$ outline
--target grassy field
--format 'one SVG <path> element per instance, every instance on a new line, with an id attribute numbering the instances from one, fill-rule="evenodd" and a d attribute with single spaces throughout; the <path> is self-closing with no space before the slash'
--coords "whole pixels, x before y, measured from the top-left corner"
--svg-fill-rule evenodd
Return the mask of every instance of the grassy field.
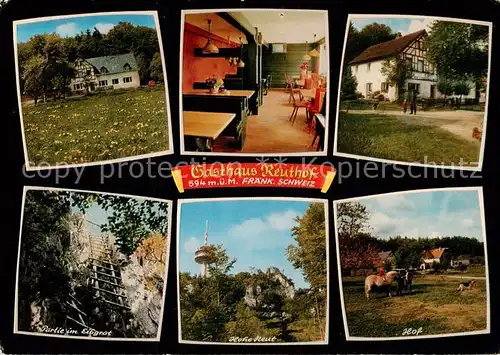
<path id="1" fill-rule="evenodd" d="M 35 166 L 43 162 L 52 165 L 94 162 L 157 152 L 168 150 L 169 146 L 165 91 L 163 85 L 153 89 L 145 88 L 134 90 L 118 90 L 86 97 L 24 105 L 22 110 L 27 148 L 30 165 Z"/>
<path id="2" fill-rule="evenodd" d="M 364 277 L 346 277 L 342 278 L 348 327 L 350 336 L 361 337 L 393 337 L 402 336 L 405 328 L 422 329 L 420 336 L 436 334 L 447 334 L 452 333 L 485 330 L 487 325 L 487 297 L 485 280 L 476 280 L 476 285 L 470 290 L 460 293 L 456 290 L 461 280 L 439 276 L 430 275 L 424 276 L 419 275 L 414 282 L 412 295 L 405 294 L 401 296 L 388 297 L 386 293 L 373 293 L 368 301 L 364 294 Z M 396 290 L 393 286 L 393 295 Z"/>
<path id="3" fill-rule="evenodd" d="M 375 114 L 371 115 L 355 114 L 343 114 L 339 117 L 338 138 L 338 152 L 376 158 L 418 163 L 454 164 L 456 165 L 462 162 L 477 162 L 479 155 L 480 147 L 472 142 L 468 142 L 441 128 L 429 126 L 408 124 L 400 121 L 397 117 Z"/>

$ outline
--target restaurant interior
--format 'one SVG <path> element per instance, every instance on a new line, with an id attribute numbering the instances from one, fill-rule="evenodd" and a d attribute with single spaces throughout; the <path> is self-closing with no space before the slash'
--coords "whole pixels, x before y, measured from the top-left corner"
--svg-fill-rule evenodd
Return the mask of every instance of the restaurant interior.
<path id="1" fill-rule="evenodd" d="M 236 12 L 189 12 L 185 14 L 182 43 L 182 123 L 184 152 L 253 153 L 258 154 L 324 152 L 327 121 L 328 48 L 326 39 L 328 30 L 326 12 L 305 10 L 243 10 Z"/>

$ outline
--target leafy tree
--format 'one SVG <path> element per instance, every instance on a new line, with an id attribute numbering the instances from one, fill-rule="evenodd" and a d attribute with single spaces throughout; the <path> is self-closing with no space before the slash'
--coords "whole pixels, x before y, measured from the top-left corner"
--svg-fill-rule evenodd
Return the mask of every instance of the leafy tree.
<path id="1" fill-rule="evenodd" d="M 454 90 L 454 87 L 452 82 L 448 80 L 444 79 L 442 79 L 438 82 L 437 86 L 438 90 L 444 95 L 445 99 L 449 96 L 453 94 Z"/>
<path id="2" fill-rule="evenodd" d="M 345 56 L 344 60 L 348 63 L 370 46 L 374 45 L 394 39 L 396 35 L 389 26 L 375 22 L 365 26 L 360 30 L 358 30 L 350 23 Z"/>
<path id="3" fill-rule="evenodd" d="M 163 82 L 163 67 L 160 53 L 156 52 L 153 57 L 151 61 L 151 64 L 149 70 L 153 79 L 157 81 Z"/>
<path id="4" fill-rule="evenodd" d="M 366 206 L 358 202 L 346 202 L 344 203 L 340 203 L 336 205 L 337 209 L 337 228 L 339 237 L 354 237 L 357 235 L 367 231 L 369 227 L 369 213 Z"/>
<path id="5" fill-rule="evenodd" d="M 237 305 L 234 320 L 229 321 L 226 325 L 226 329 L 228 340 L 232 337 L 239 337 L 243 338 L 252 335 L 258 335 L 262 337 L 271 338 L 276 335 L 276 332 L 267 328 L 266 327 L 264 322 L 260 320 L 256 311 L 247 306 L 244 302 L 241 302 Z"/>
<path id="6" fill-rule="evenodd" d="M 426 48 L 429 61 L 435 65 L 438 75 L 444 77 L 454 80 L 462 80 L 468 78 L 481 78 L 487 74 L 488 62 L 488 41 L 489 31 L 488 26 L 456 22 L 442 21 L 434 21 L 430 29 L 430 33 L 426 40 Z"/>
<path id="7" fill-rule="evenodd" d="M 161 202 L 149 200 L 142 200 L 121 196 L 84 193 L 69 193 L 68 198 L 71 198 L 72 205 L 79 208 L 84 213 L 93 203 L 97 203 L 100 207 L 111 212 L 111 216 L 107 217 L 107 222 L 101 226 L 101 232 L 112 232 L 116 238 L 119 251 L 126 255 L 130 256 L 150 233 L 155 232 L 165 236 L 167 235 L 168 211 L 168 204 Z"/>
<path id="8" fill-rule="evenodd" d="M 403 96 L 405 92 L 405 85 L 407 80 L 412 77 L 411 68 L 409 68 L 407 62 L 399 56 L 387 59 L 382 63 L 381 73 L 388 78 L 387 80 L 391 86 L 396 86 L 399 98 Z"/>
<path id="9" fill-rule="evenodd" d="M 325 216 L 324 205 L 320 203 L 313 203 L 308 206 L 304 216 L 295 218 L 298 225 L 292 228 L 292 235 L 298 246 L 290 245 L 287 249 L 287 257 L 296 269 L 301 269 L 305 278 L 310 284 L 312 288 L 319 289 L 326 289 L 327 283 L 327 264 L 326 259 L 327 255 L 326 248 Z"/>
<path id="10" fill-rule="evenodd" d="M 74 259 L 70 249 L 71 239 L 68 226 L 68 220 L 70 213 L 70 203 L 58 195 L 47 191 L 37 190 L 31 190 L 27 192 L 24 207 L 22 230 L 22 239 L 19 262 L 18 287 L 18 314 L 19 330 L 31 331 L 32 310 L 31 306 L 38 303 L 44 308 L 43 323 L 51 328 L 64 323 L 64 315 L 61 311 L 61 304 L 66 301 L 71 287 L 71 276 L 66 266 Z"/>
<path id="11" fill-rule="evenodd" d="M 468 95 L 471 89 L 471 87 L 468 83 L 464 81 L 459 81 L 461 82 L 457 82 L 454 86 L 454 93 L 457 95 L 459 95 L 459 103 L 461 103 L 462 97 L 462 95 Z"/>
<path id="12" fill-rule="evenodd" d="M 24 63 L 21 78 L 24 88 L 24 93 L 34 98 L 35 105 L 38 101 L 38 98 L 44 94 L 43 71 L 45 63 L 43 57 L 40 55 L 36 55 L 31 57 Z"/>
<path id="13" fill-rule="evenodd" d="M 341 91 L 342 99 L 347 100 L 356 99 L 357 82 L 356 78 L 352 73 L 351 67 L 347 66 L 344 71 L 343 74 L 341 85 Z"/>

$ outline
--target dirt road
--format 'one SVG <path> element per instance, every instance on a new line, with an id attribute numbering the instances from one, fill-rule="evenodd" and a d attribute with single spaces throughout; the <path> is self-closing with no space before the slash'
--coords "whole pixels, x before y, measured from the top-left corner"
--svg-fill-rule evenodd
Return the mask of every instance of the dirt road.
<path id="1" fill-rule="evenodd" d="M 404 122 L 410 124 L 430 125 L 439 127 L 448 131 L 468 141 L 479 143 L 481 142 L 472 136 L 473 129 L 476 127 L 483 132 L 484 113 L 482 112 L 460 110 L 454 111 L 423 111 L 417 112 L 417 115 L 404 114 L 400 111 L 360 110 L 349 110 L 349 113 L 371 115 L 375 114 L 380 115 L 388 115 L 396 117 L 400 119 Z"/>

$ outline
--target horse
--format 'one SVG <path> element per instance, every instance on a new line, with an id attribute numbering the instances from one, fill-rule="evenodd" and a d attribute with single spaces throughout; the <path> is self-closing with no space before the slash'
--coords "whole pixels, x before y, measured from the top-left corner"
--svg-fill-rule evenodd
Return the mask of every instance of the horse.
<path id="1" fill-rule="evenodd" d="M 391 271 L 386 274 L 382 276 L 376 275 L 370 275 L 366 277 L 365 282 L 365 294 L 368 300 L 369 298 L 369 294 L 373 286 L 381 287 L 388 286 L 388 296 L 392 298 L 391 291 L 391 286 L 395 279 L 398 274 L 398 271 Z"/>

